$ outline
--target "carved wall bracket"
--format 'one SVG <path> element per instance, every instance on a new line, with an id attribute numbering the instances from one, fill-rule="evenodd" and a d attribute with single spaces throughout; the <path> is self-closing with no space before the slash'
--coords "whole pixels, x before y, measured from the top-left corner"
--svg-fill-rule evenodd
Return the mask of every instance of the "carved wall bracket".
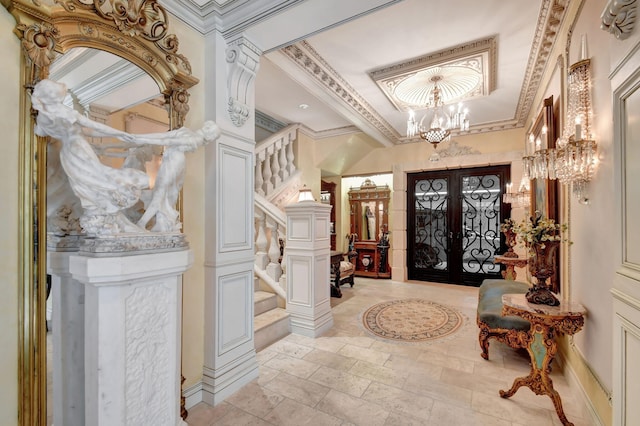
<path id="1" fill-rule="evenodd" d="M 637 11 L 636 10 L 637 0 L 609 0 L 601 16 L 602 21 L 601 25 L 601 29 L 609 32 L 617 38 L 622 40 L 628 38 L 633 30 L 635 24 Z"/>
<path id="2" fill-rule="evenodd" d="M 255 77 L 259 67 L 259 58 L 262 51 L 245 38 L 240 38 L 230 43 L 226 51 L 226 60 L 229 65 L 228 70 L 228 78 L 227 82 L 229 94 L 228 107 L 229 116 L 234 125 L 238 127 L 242 127 L 249 117 L 251 109 L 254 105 L 254 85 Z"/>

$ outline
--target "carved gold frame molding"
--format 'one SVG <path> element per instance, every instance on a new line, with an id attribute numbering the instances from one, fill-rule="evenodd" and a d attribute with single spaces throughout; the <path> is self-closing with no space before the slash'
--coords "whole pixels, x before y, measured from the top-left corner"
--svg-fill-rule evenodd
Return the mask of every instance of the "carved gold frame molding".
<path id="1" fill-rule="evenodd" d="M 87 47 L 109 52 L 128 60 L 143 69 L 158 85 L 169 112 L 169 123 L 171 128 L 181 127 L 188 111 L 189 89 L 199 81 L 192 76 L 189 61 L 178 52 L 178 38 L 169 32 L 168 13 L 154 0 L 93 0 L 56 0 L 46 4 L 38 0 L 0 0 L 16 21 L 14 32 L 21 41 L 20 63 L 21 69 L 20 93 L 19 154 L 19 270 L 18 274 L 19 298 L 19 399 L 18 424 L 23 425 L 46 425 L 46 329 L 45 324 L 46 280 L 46 246 L 44 242 L 46 231 L 46 138 L 36 137 L 33 130 L 35 118 L 30 102 L 30 93 L 36 83 L 49 76 L 49 67 L 57 53 L 64 53 L 73 47 Z"/>

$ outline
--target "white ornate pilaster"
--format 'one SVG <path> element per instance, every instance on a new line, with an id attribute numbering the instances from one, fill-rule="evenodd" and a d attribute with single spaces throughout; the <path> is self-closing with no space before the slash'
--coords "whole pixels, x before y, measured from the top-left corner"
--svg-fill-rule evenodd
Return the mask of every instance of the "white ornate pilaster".
<path id="1" fill-rule="evenodd" d="M 235 126 L 242 127 L 255 107 L 254 98 L 254 81 L 259 65 L 259 58 L 262 52 L 255 45 L 245 38 L 241 37 L 229 43 L 226 53 L 226 60 L 229 65 L 228 70 L 228 89 L 229 93 L 228 110 L 231 120 Z"/>
<path id="2" fill-rule="evenodd" d="M 81 426 L 85 424 L 84 383 L 84 333 L 85 315 L 84 286 L 72 278 L 69 268 L 69 257 L 74 254 L 64 247 L 59 251 L 49 250 L 47 254 L 47 274 L 51 276 L 51 292 L 50 297 L 53 301 L 52 324 L 52 334 L 53 356 L 52 368 L 53 374 L 53 425 Z"/>
<path id="3" fill-rule="evenodd" d="M 264 233 L 264 223 L 259 215 L 254 214 L 255 130 L 251 116 L 245 126 L 239 127 L 230 120 L 226 101 L 231 93 L 237 99 L 241 98 L 253 110 L 253 80 L 257 66 L 257 56 L 245 52 L 243 43 L 229 45 L 220 32 L 212 32 L 205 37 L 205 48 L 217 59 L 206 63 L 206 74 L 213 77 L 204 80 L 205 116 L 214 119 L 223 128 L 222 137 L 205 147 L 204 185 L 206 220 L 203 227 L 205 245 L 204 262 L 205 281 L 204 286 L 204 352 L 202 386 L 202 400 L 211 405 L 216 405 L 259 376 L 255 349 L 253 320 L 254 308 L 254 243 L 256 218 Z M 267 234 L 260 236 L 263 254 L 261 263 L 267 264 Z M 253 69 L 245 68 L 243 63 L 255 61 Z M 230 82 L 242 83 L 229 90 Z M 240 86 L 250 90 L 239 90 Z M 241 76 L 246 71 L 248 76 Z"/>
<path id="4" fill-rule="evenodd" d="M 624 39 L 628 38 L 633 30 L 635 24 L 637 11 L 636 10 L 637 0 L 609 0 L 601 16 L 602 21 L 601 26 L 602 29 L 611 33 L 618 39 Z"/>
<path id="5" fill-rule="evenodd" d="M 78 255 L 70 256 L 70 271 L 74 279 L 84 284 L 85 296 L 85 424 L 98 425 L 127 425 L 134 426 L 145 424 L 174 426 L 184 424 L 180 416 L 180 395 L 181 312 L 182 274 L 193 262 L 192 252 L 188 249 L 179 251 L 121 256 L 93 257 Z"/>
<path id="6" fill-rule="evenodd" d="M 331 328 L 333 324 L 330 302 L 330 224 L 329 214 L 332 206 L 311 201 L 306 201 L 285 206 L 287 217 L 287 235 L 285 259 L 287 275 L 287 311 L 291 316 L 291 332 L 310 337 L 317 337 Z"/>

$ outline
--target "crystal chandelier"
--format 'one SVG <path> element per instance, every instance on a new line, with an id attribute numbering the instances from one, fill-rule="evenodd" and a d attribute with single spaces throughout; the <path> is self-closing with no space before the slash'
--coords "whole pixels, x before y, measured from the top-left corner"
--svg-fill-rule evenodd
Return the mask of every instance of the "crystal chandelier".
<path id="1" fill-rule="evenodd" d="M 562 136 L 558 139 L 555 149 L 539 149 L 539 143 L 530 139 L 529 144 L 535 146 L 533 155 L 523 157 L 524 173 L 534 179 L 557 179 L 564 184 L 571 184 L 573 193 L 581 204 L 588 204 L 587 184 L 592 178 L 596 170 L 598 162 L 597 155 L 597 145 L 593 137 L 591 130 L 592 117 L 590 59 L 584 59 L 586 55 L 586 42 L 583 37 L 582 55 L 583 59 L 571 66 L 568 77 L 568 100 L 567 123 L 571 123 L 576 126 L 565 126 Z"/>
<path id="2" fill-rule="evenodd" d="M 438 161 L 440 157 L 436 150 L 439 143 L 450 139 L 451 130 L 456 129 L 460 131 L 468 131 L 469 127 L 468 109 L 463 107 L 462 103 L 458 104 L 457 108 L 451 104 L 447 113 L 445 111 L 438 82 L 443 78 L 437 75 L 432 77 L 433 87 L 430 97 L 430 101 L 427 106 L 428 110 L 419 122 L 417 122 L 414 111 L 409 111 L 409 116 L 407 124 L 407 137 L 413 137 L 417 135 L 422 139 L 433 145 L 434 151 L 430 158 L 431 161 Z M 432 114 L 430 122 L 427 117 L 432 109 Z M 428 127 L 424 125 L 425 121 L 430 123 Z"/>

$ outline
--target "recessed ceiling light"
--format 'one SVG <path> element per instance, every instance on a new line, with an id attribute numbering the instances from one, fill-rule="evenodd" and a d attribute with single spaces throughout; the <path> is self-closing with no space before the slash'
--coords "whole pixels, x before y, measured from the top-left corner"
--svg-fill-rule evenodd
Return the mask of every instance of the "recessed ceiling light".
<path id="1" fill-rule="evenodd" d="M 307 109 L 308 107 L 309 109 L 309 105 L 307 104 L 301 103 L 303 104 L 301 104 L 297 107 L 303 110 Z"/>

